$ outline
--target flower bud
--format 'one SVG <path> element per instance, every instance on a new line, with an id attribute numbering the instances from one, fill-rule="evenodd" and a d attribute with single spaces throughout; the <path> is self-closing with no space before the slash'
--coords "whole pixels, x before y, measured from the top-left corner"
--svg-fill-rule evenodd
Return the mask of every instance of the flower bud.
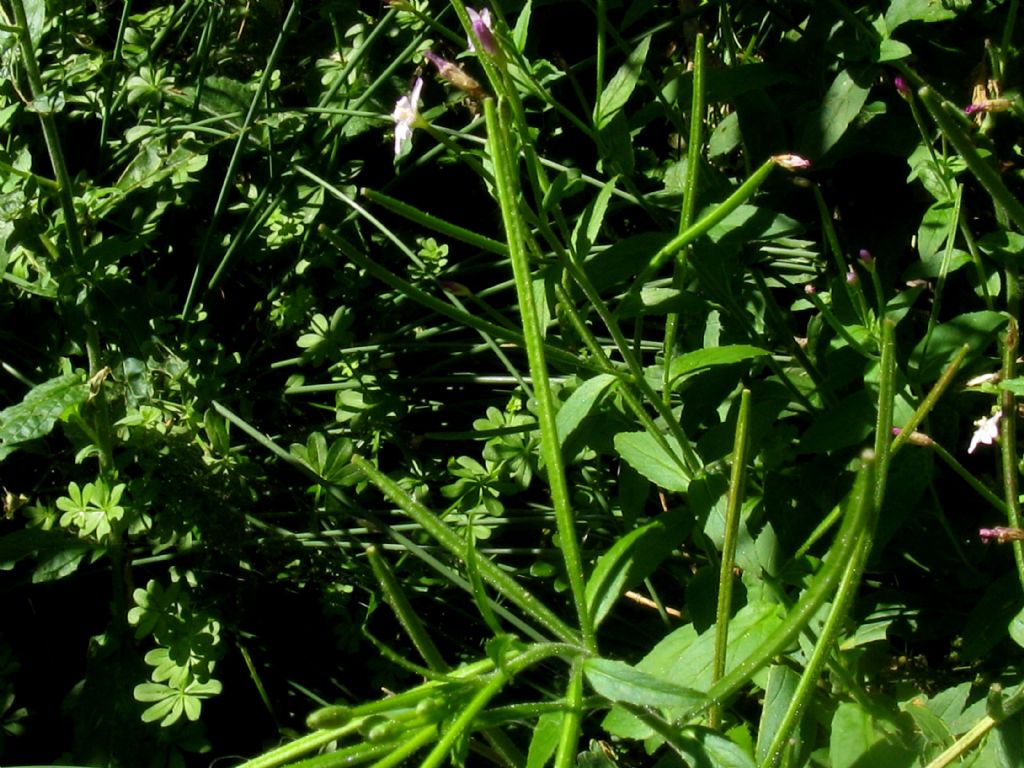
<path id="1" fill-rule="evenodd" d="M 477 52 L 472 37 L 475 37 L 484 51 L 491 56 L 497 56 L 499 52 L 498 46 L 493 34 L 492 22 L 489 9 L 479 12 L 472 8 L 467 7 L 466 10 L 470 18 L 473 34 L 468 40 L 468 48 L 470 52 Z"/>
<path id="2" fill-rule="evenodd" d="M 785 153 L 783 154 L 773 155 L 771 159 L 778 165 L 789 171 L 804 170 L 810 167 L 810 161 L 796 154 Z"/>

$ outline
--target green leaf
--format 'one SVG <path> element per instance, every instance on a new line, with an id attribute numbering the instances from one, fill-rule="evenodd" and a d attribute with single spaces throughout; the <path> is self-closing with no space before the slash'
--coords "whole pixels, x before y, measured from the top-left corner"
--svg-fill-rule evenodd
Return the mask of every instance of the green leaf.
<path id="1" fill-rule="evenodd" d="M 525 49 L 530 20 L 532 13 L 532 4 L 531 0 L 527 0 L 521 9 L 517 18 L 515 26 L 512 32 L 512 40 L 517 49 L 521 51 Z"/>
<path id="2" fill-rule="evenodd" d="M 1024 608 L 1016 614 L 1010 622 L 1008 628 L 1011 638 L 1019 645 L 1024 647 Z"/>
<path id="3" fill-rule="evenodd" d="M 684 492 L 690 483 L 684 471 L 682 463 L 678 457 L 682 454 L 679 444 L 671 435 L 664 436 L 674 454 L 670 454 L 649 432 L 622 432 L 614 436 L 614 447 L 619 456 L 639 473 L 660 487 L 670 491 Z"/>
<path id="4" fill-rule="evenodd" d="M 914 721 L 915 726 L 925 740 L 935 748 L 942 749 L 952 743 L 953 737 L 948 727 L 922 700 L 922 696 L 916 696 L 910 700 L 900 705 L 901 710 L 909 714 Z"/>
<path id="5" fill-rule="evenodd" d="M 602 93 L 596 109 L 595 126 L 598 130 L 603 130 L 625 105 L 632 94 L 638 81 L 651 41 L 651 37 L 647 36 L 640 42 L 617 72 Z"/>
<path id="6" fill-rule="evenodd" d="M 86 554 L 94 549 L 94 545 L 75 536 L 70 536 L 62 530 L 47 530 L 32 527 L 20 529 L 0 538 L 0 568 L 7 568 L 21 560 L 30 557 L 35 557 L 43 563 L 49 563 L 51 567 L 37 578 L 34 574 L 32 582 L 47 581 L 67 574 L 59 572 L 70 563 L 76 565 Z"/>
<path id="7" fill-rule="evenodd" d="M 583 382 L 560 407 L 556 418 L 559 443 L 563 445 L 585 418 L 600 399 L 607 387 L 616 380 L 613 374 L 600 374 Z"/>
<path id="8" fill-rule="evenodd" d="M 876 407 L 872 394 L 866 390 L 862 390 L 844 399 L 835 407 L 822 412 L 800 439 L 799 448 L 802 453 L 824 453 L 860 443 L 873 431 L 876 418 Z"/>
<path id="9" fill-rule="evenodd" d="M 772 741 L 783 720 L 796 691 L 800 676 L 796 671 L 780 663 L 769 668 L 768 678 L 757 736 L 756 755 L 758 762 L 762 764 L 766 757 Z"/>
<path id="10" fill-rule="evenodd" d="M 922 218 L 917 235 L 917 241 L 918 253 L 921 261 L 927 264 L 935 260 L 938 255 L 941 262 L 941 253 L 949 232 L 954 206 L 953 201 L 945 200 L 932 204 Z M 930 276 L 938 275 L 937 267 L 928 272 Z"/>
<path id="11" fill-rule="evenodd" d="M 880 42 L 878 55 L 875 60 L 878 63 L 900 60 L 909 57 L 913 52 L 911 48 L 903 43 L 893 39 L 885 39 Z"/>
<path id="12" fill-rule="evenodd" d="M 636 666 L 637 670 L 661 680 L 686 689 L 705 691 L 711 686 L 715 641 L 715 633 L 713 627 L 699 636 L 691 623 L 676 630 L 663 639 Z M 746 605 L 730 621 L 726 668 L 727 673 L 757 650 L 762 643 L 783 621 L 782 608 L 774 603 L 757 602 Z M 603 726 L 611 734 L 625 738 L 648 739 L 654 735 L 650 728 L 620 708 L 613 708 L 603 722 Z"/>
<path id="13" fill-rule="evenodd" d="M 920 21 L 929 23 L 951 19 L 956 16 L 956 12 L 950 7 L 950 3 L 933 0 L 893 0 L 885 14 L 885 23 L 890 33 L 902 24 L 912 21 Z"/>
<path id="14" fill-rule="evenodd" d="M 826 93 L 818 114 L 817 125 L 809 128 L 811 140 L 809 144 L 816 147 L 816 154 L 823 155 L 839 141 L 859 114 L 866 101 L 869 89 L 857 84 L 848 71 L 844 69 L 838 73 Z"/>
<path id="15" fill-rule="evenodd" d="M 21 402 L 0 411 L 0 459 L 18 448 L 18 444 L 45 436 L 51 431 L 57 420 L 72 409 L 85 402 L 89 394 L 89 388 L 84 373 L 78 372 L 56 377 L 38 385 L 29 391 Z"/>
<path id="16" fill-rule="evenodd" d="M 624 662 L 600 658 L 589 658 L 584 663 L 584 674 L 594 691 L 610 701 L 634 704 L 640 706 L 690 708 L 700 705 L 706 698 L 703 693 L 683 687 L 640 671 Z"/>
<path id="17" fill-rule="evenodd" d="M 1005 326 L 1007 319 L 1004 314 L 992 311 L 981 311 L 961 315 L 935 327 L 931 335 L 921 340 L 910 355 L 909 366 L 911 372 L 915 372 L 914 382 L 927 383 L 934 381 L 964 343 L 970 346 L 971 353 L 967 359 L 972 359 L 989 347 L 1000 330 Z"/>
<path id="18" fill-rule="evenodd" d="M 540 716 L 533 731 L 528 750 L 526 768 L 541 768 L 549 762 L 555 752 L 560 736 L 563 714 L 559 712 L 552 712 Z"/>
<path id="19" fill-rule="evenodd" d="M 831 768 L 851 768 L 869 765 L 873 768 L 909 768 L 917 762 L 913 751 L 899 741 L 893 723 L 886 728 L 858 703 L 842 702 L 833 716 L 829 749 Z"/>
<path id="20" fill-rule="evenodd" d="M 673 382 L 681 376 L 690 374 L 702 369 L 720 365 L 727 365 L 760 356 L 769 354 L 768 350 L 755 346 L 738 344 L 697 350 L 680 355 L 672 360 L 670 377 Z"/>
<path id="21" fill-rule="evenodd" d="M 681 734 L 682 751 L 689 764 L 695 766 L 712 766 L 716 768 L 757 768 L 753 758 L 742 747 L 726 737 L 707 728 L 699 727 L 690 727 Z"/>
<path id="22" fill-rule="evenodd" d="M 46 21 L 46 4 L 45 0 L 24 0 L 24 6 L 29 34 L 34 48 L 39 47 L 42 34 Z"/>
<path id="23" fill-rule="evenodd" d="M 598 292 L 602 292 L 624 281 L 644 268 L 652 256 L 660 250 L 671 238 L 669 234 L 662 232 L 648 232 L 624 238 L 607 249 L 595 254 L 585 261 L 584 269 Z"/>
<path id="24" fill-rule="evenodd" d="M 598 194 L 578 219 L 572 237 L 575 249 L 580 259 L 585 258 L 589 253 L 600 232 L 611 196 L 614 192 L 618 177 L 613 175 L 604 185 Z"/>
<path id="25" fill-rule="evenodd" d="M 617 539 L 613 545 L 599 557 L 586 586 L 586 596 L 593 623 L 598 626 L 624 591 L 652 573 L 676 545 L 679 538 L 674 526 L 667 525 L 660 519 L 636 529 Z"/>

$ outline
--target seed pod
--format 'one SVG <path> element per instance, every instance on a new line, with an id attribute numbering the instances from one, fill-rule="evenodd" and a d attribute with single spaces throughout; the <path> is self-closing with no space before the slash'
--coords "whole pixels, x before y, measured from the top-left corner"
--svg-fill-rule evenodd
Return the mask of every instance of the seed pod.
<path id="1" fill-rule="evenodd" d="M 306 723 L 309 728 L 316 730 L 341 727 L 351 720 L 351 708 L 343 705 L 333 705 L 316 710 L 307 717 Z"/>

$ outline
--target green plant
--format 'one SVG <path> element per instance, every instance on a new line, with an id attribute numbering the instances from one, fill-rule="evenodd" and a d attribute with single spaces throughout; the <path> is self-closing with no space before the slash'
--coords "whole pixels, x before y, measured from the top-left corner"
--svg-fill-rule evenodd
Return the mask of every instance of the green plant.
<path id="1" fill-rule="evenodd" d="M 0 31 L 7 84 L 0 94 L 0 398 L 0 452 L 5 498 L 0 544 L 12 619 L 4 634 L 22 667 L 0 666 L 0 720 L 14 761 L 202 766 L 231 754 L 257 754 L 246 767 L 414 764 L 796 766 L 1018 764 L 1024 569 L 1017 441 L 1020 200 L 1017 2 L 769 3 L 398 3 L 162 3 L 105 8 L 9 0 Z M 60 722 L 62 707 L 75 726 L 52 740 L 41 724 Z M 63 664 L 43 686 L 45 654 Z"/>

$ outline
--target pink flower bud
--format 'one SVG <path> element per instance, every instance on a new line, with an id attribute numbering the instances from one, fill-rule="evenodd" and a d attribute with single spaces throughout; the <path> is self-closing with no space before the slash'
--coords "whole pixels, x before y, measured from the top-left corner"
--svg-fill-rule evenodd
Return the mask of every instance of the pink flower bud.
<path id="1" fill-rule="evenodd" d="M 804 170 L 810 167 L 810 161 L 796 154 L 785 153 L 772 156 L 771 160 L 788 171 Z"/>
<path id="2" fill-rule="evenodd" d="M 479 12 L 472 8 L 467 7 L 466 10 L 470 18 L 473 34 L 468 40 L 468 48 L 470 52 L 477 52 L 472 37 L 475 37 L 484 51 L 491 56 L 496 56 L 499 52 L 498 46 L 493 34 L 492 22 L 489 9 Z"/>
<path id="3" fill-rule="evenodd" d="M 996 527 L 992 528 L 985 528 L 979 529 L 979 536 L 983 541 L 987 543 L 994 540 L 1000 543 L 1004 543 L 1008 541 L 1024 539 L 1024 530 L 1018 528 L 1002 527 Z"/>

